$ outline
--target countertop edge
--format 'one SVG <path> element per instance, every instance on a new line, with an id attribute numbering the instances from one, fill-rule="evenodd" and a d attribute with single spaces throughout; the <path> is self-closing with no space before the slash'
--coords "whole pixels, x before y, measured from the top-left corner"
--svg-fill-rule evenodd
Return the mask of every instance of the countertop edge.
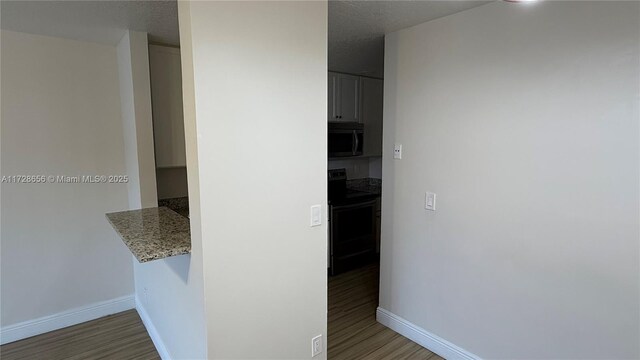
<path id="1" fill-rule="evenodd" d="M 105 215 L 106 219 L 118 235 L 124 244 L 139 263 L 145 263 L 150 261 L 159 260 L 175 256 L 186 255 L 191 253 L 190 234 L 190 228 L 189 219 L 183 216 L 171 209 L 163 206 L 164 207 L 154 207 L 130 210 L 119 211 L 107 213 Z M 189 232 L 183 236 L 188 237 L 189 245 L 179 244 L 179 245 L 169 249 L 159 249 L 157 254 L 152 251 L 141 252 L 139 249 L 137 250 L 131 246 L 134 241 L 144 241 L 146 240 L 131 239 L 128 235 L 123 233 L 120 228 L 112 219 L 109 215 L 131 212 L 134 217 L 136 212 L 140 214 L 145 210 L 149 210 L 150 209 L 162 209 L 163 212 L 166 211 L 170 212 L 174 218 L 173 220 L 180 219 L 179 221 L 185 220 L 186 224 L 186 230 Z"/>

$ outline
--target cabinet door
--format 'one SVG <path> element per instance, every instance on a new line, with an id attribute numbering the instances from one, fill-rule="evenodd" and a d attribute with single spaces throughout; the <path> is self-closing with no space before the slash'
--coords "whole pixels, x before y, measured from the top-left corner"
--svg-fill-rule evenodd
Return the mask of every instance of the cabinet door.
<path id="1" fill-rule="evenodd" d="M 186 166 L 185 142 L 182 93 L 181 68 L 180 49 L 154 45 L 149 45 L 149 52 L 150 76 L 153 118 L 156 165 L 159 168 Z"/>
<path id="2" fill-rule="evenodd" d="M 329 72 L 328 75 L 328 111 L 327 113 L 328 117 L 328 121 L 339 121 L 338 96 L 339 81 L 338 80 L 338 74 Z"/>
<path id="3" fill-rule="evenodd" d="M 382 156 L 382 139 L 383 117 L 383 81 L 378 79 L 362 78 L 361 84 L 362 90 L 362 121 L 364 125 L 364 145 L 363 154 L 367 156 Z"/>
<path id="4" fill-rule="evenodd" d="M 349 122 L 360 122 L 360 78 L 356 76 L 339 74 L 338 78 L 339 82 L 338 94 L 339 104 L 339 110 L 338 121 Z"/>

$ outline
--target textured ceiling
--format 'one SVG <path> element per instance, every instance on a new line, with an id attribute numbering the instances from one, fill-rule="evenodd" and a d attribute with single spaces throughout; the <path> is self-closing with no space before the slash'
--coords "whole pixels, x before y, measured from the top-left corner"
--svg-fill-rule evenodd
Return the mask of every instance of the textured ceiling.
<path id="1" fill-rule="evenodd" d="M 30 1 L 26 0 L 16 1 L 9 1 L 1 0 L 0 5 L 0 24 L 2 29 L 81 40 L 111 44 L 117 44 L 123 35 L 126 29 L 149 32 L 150 40 L 177 46 L 179 41 L 177 10 L 177 1 L 171 1 Z"/>
<path id="2" fill-rule="evenodd" d="M 179 45 L 177 1 L 123 1 L 113 0 L 91 1 L 31 1 L 27 0 L 9 1 L 1 0 L 0 5 L 0 25 L 2 29 L 111 44 L 115 44 L 120 40 L 126 29 L 148 32 L 151 41 L 173 45 Z M 468 1 L 460 0 L 438 1 L 329 1 L 329 70 L 383 77 L 384 34 L 408 27 L 487 3 L 488 1 Z"/>
<path id="3" fill-rule="evenodd" d="M 491 1 L 462 1 L 458 0 L 440 1 L 421 1 L 329 1 L 329 70 L 380 77 L 383 77 L 384 34 L 392 32 L 487 3 Z"/>

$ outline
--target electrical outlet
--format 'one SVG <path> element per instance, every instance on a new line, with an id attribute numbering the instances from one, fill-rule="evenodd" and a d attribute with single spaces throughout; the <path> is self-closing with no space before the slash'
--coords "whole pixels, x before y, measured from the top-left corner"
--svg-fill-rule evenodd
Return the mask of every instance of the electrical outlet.
<path id="1" fill-rule="evenodd" d="M 143 299 L 146 306 L 149 303 L 148 288 L 144 287 L 143 290 L 143 295 L 144 299 Z"/>
<path id="2" fill-rule="evenodd" d="M 312 339 L 312 357 L 314 357 L 320 354 L 323 350 L 322 335 L 318 335 Z"/>
<path id="3" fill-rule="evenodd" d="M 395 144 L 394 147 L 394 159 L 402 159 L 402 144 Z"/>

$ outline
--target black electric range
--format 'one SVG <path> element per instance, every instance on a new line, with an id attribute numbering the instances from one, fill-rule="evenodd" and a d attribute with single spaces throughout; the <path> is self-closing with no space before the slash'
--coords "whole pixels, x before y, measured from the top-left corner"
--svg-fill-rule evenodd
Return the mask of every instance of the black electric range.
<path id="1" fill-rule="evenodd" d="M 329 215 L 329 273 L 334 275 L 363 266 L 376 260 L 377 256 L 375 239 L 376 223 L 376 202 L 379 195 L 346 188 L 346 169 L 329 170 L 328 183 Z"/>
<path id="2" fill-rule="evenodd" d="M 373 193 L 350 189 L 346 185 L 347 178 L 345 169 L 335 169 L 333 170 L 329 170 L 328 183 L 328 199 L 329 205 L 346 205 L 376 199 L 379 195 Z"/>

